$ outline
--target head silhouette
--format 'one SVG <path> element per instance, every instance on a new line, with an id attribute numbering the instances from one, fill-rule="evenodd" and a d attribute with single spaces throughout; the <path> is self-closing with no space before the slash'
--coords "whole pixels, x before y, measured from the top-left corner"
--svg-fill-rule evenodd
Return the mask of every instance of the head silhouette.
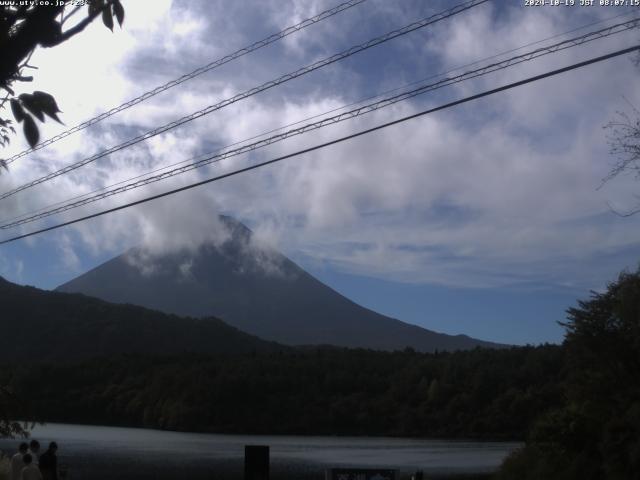
<path id="1" fill-rule="evenodd" d="M 36 440 L 34 439 L 30 441 L 29 447 L 32 452 L 38 452 L 40 448 L 40 443 Z"/>
<path id="2" fill-rule="evenodd" d="M 18 449 L 20 453 L 25 454 L 28 450 L 28 444 L 25 442 L 21 442 Z"/>

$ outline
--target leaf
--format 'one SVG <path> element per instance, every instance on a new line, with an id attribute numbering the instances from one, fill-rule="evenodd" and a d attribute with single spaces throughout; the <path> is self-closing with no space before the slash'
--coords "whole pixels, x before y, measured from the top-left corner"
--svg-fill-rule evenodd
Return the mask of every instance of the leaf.
<path id="1" fill-rule="evenodd" d="M 43 111 L 42 107 L 35 96 L 31 94 L 22 94 L 18 97 L 22 103 L 27 110 L 37 117 L 40 122 L 44 122 L 44 118 Z"/>
<path id="2" fill-rule="evenodd" d="M 107 7 L 102 12 L 102 18 L 104 25 L 112 31 L 113 31 L 113 25 L 114 27 L 113 18 L 111 12 L 111 8 Z"/>
<path id="3" fill-rule="evenodd" d="M 119 0 L 114 0 L 113 7 L 113 11 L 120 27 L 122 27 L 125 15 L 125 12 L 123 7 Z"/>
<path id="4" fill-rule="evenodd" d="M 39 91 L 33 91 L 33 97 L 40 107 L 41 111 L 53 119 L 60 123 L 64 123 L 58 118 L 57 113 L 61 112 L 53 96 L 45 92 Z"/>
<path id="5" fill-rule="evenodd" d="M 13 115 L 17 122 L 21 122 L 25 117 L 25 113 L 22 107 L 19 102 L 15 99 L 11 99 L 10 104 Z"/>
<path id="6" fill-rule="evenodd" d="M 39 137 L 39 131 L 37 125 L 33 119 L 30 115 L 26 115 L 24 119 L 24 134 L 31 148 L 32 148 L 38 143 Z"/>

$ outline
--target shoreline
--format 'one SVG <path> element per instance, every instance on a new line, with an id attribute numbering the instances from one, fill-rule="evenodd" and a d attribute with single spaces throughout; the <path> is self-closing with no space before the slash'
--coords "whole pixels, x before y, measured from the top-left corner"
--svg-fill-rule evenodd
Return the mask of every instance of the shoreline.
<path id="1" fill-rule="evenodd" d="M 419 470 L 424 472 L 426 480 L 488 480 L 509 453 L 522 444 L 511 442 L 483 442 L 456 440 L 377 437 L 238 435 L 174 432 L 162 430 L 48 423 L 36 426 L 31 434 L 43 444 L 54 439 L 60 447 L 58 452 L 59 464 L 68 465 L 71 480 L 111 480 L 115 477 L 124 480 L 169 480 L 187 478 L 191 480 L 242 480 L 244 469 L 244 446 L 260 444 L 270 446 L 270 468 L 273 480 L 324 480 L 328 468 L 376 468 L 393 469 L 399 472 L 398 480 L 409 480 L 412 474 Z M 0 448 L 10 455 L 15 450 L 20 439 L 0 440 Z"/>
<path id="2" fill-rule="evenodd" d="M 156 468 L 145 468 L 140 466 L 133 471 L 129 468 L 127 472 L 118 471 L 117 467 L 105 468 L 99 464 L 93 466 L 96 470 L 91 475 L 90 480 L 103 480 L 112 479 L 115 475 L 120 480 L 183 480 L 188 473 L 190 480 L 201 480 L 208 479 L 212 476 L 218 480 L 245 480 L 241 465 L 233 465 L 232 461 L 225 465 L 218 465 L 212 468 L 178 472 L 165 471 L 163 476 Z M 313 472 L 288 468 L 279 468 L 273 465 L 269 475 L 275 480 L 325 480 L 324 471 L 318 471 Z M 495 473 L 434 473 L 424 472 L 424 480 L 490 480 Z M 0 480 L 9 480 L 8 472 L 9 456 L 0 460 Z M 81 480 L 89 477 L 76 475 L 83 470 L 71 468 L 69 470 L 69 478 L 75 480 Z M 397 480 L 410 480 L 413 472 L 406 472 L 400 471 Z"/>
<path id="3" fill-rule="evenodd" d="M 70 426 L 99 428 L 127 429 L 165 433 L 200 435 L 241 436 L 264 437 L 278 437 L 282 438 L 295 437 L 310 437 L 336 439 L 347 439 L 351 438 L 358 439 L 403 439 L 421 441 L 439 441 L 453 443 L 477 442 L 488 443 L 524 443 L 525 440 L 511 437 L 487 437 L 483 436 L 473 437 L 468 436 L 462 437 L 451 437 L 435 436 L 437 437 L 385 434 L 360 434 L 356 433 L 342 434 L 313 433 L 305 432 L 270 433 L 256 432 L 189 430 L 175 430 L 138 425 L 124 424 L 110 424 L 86 423 L 64 420 L 42 421 L 34 421 L 36 427 L 61 425 Z M 31 424 L 32 420 L 27 422 Z"/>

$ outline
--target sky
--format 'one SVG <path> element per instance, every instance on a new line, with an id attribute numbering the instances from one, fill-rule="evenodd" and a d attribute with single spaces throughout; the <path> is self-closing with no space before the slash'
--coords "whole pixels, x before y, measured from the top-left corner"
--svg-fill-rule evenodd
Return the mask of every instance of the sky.
<path id="1" fill-rule="evenodd" d="M 639 70 L 629 54 L 406 122 L 368 135 L 150 203 L 0 247 L 0 275 L 13 282 L 51 289 L 138 244 L 161 251 L 189 248 L 220 238 L 218 214 L 231 215 L 250 227 L 259 241 L 278 249 L 328 285 L 362 305 L 398 319 L 441 332 L 515 344 L 562 342 L 565 310 L 616 279 L 621 270 L 637 268 L 640 257 L 640 215 L 625 217 L 615 214 L 636 208 L 640 184 L 631 174 L 602 183 L 616 160 L 609 152 L 607 124 L 640 104 Z M 456 74 L 632 18 L 634 10 L 617 7 L 556 6 L 526 7 L 523 1 L 492 1 L 239 102 L 0 202 L 0 218 L 7 219 L 208 152 L 393 89 Z M 56 97 L 65 127 L 49 120 L 40 129 L 45 139 L 151 89 L 339 3 L 335 0 L 153 0 L 127 0 L 125 24 L 111 32 L 98 21 L 58 48 L 37 50 L 32 58 L 34 82 L 20 86 L 21 92 L 44 90 Z M 368 0 L 362 4 L 207 73 L 17 161 L 0 176 L 0 191 L 5 191 L 301 67 L 453 6 L 454 1 Z M 640 34 L 633 30 L 438 90 L 381 110 L 50 218 L 0 233 L 5 238 L 121 204 L 308 147 L 514 81 L 637 44 Z M 2 153 L 6 158 L 27 148 L 25 140 L 18 135 Z"/>

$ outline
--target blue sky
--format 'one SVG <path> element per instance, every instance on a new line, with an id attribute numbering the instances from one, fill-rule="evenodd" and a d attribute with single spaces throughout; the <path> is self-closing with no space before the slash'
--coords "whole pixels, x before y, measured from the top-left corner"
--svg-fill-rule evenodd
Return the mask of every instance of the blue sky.
<path id="1" fill-rule="evenodd" d="M 320 279 L 357 302 L 388 315 L 438 331 L 518 344 L 561 341 L 564 311 L 593 290 L 602 290 L 623 268 L 635 269 L 640 259 L 639 216 L 620 218 L 610 208 L 625 211 L 636 206 L 639 184 L 632 176 L 622 176 L 598 188 L 612 165 L 604 124 L 640 102 L 637 77 L 640 72 L 629 57 L 622 57 L 403 124 L 278 165 L 83 224 L 0 247 L 0 275 L 14 282 L 52 288 L 137 244 L 161 251 L 195 247 L 222 238 L 215 216 L 224 212 L 250 225 L 259 241 L 281 250 Z M 3 202 L 4 219 L 221 147 L 334 108 L 478 61 L 480 66 L 527 50 L 487 58 L 554 36 L 529 50 L 628 19 L 630 10 L 610 7 L 525 7 L 521 1 L 493 1 L 243 101 Z M 39 66 L 35 81 L 25 91 L 43 89 L 56 96 L 68 127 L 337 3 L 330 1 L 129 1 L 124 29 L 112 33 L 98 23 L 60 48 L 35 53 L 33 63 Z M 453 2 L 370 0 L 359 6 L 180 86 L 12 164 L 11 171 L 0 176 L 2 192 L 143 132 L 371 38 L 452 6 Z M 24 232 L 302 148 L 458 98 L 638 43 L 637 29 L 450 87 L 339 125 L 291 139 L 247 155 L 12 231 Z M 65 128 L 48 122 L 42 131 L 46 138 Z M 24 149 L 24 141 L 17 137 L 5 156 Z M 601 22 L 564 36 L 558 35 L 595 22 Z"/>

